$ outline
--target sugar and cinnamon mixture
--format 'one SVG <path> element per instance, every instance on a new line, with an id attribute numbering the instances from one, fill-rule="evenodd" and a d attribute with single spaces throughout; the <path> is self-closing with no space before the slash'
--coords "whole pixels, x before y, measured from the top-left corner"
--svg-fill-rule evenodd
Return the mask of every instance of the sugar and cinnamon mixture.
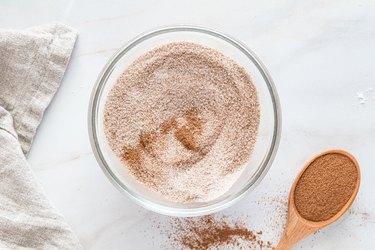
<path id="1" fill-rule="evenodd" d="M 180 202 L 194 202 L 213 200 L 226 192 L 233 184 L 239 176 L 251 154 L 257 137 L 260 113 L 257 93 L 250 77 L 244 69 L 234 61 L 215 50 L 195 43 L 183 42 L 176 42 L 161 46 L 146 53 L 132 63 L 121 75 L 108 95 L 105 107 L 104 118 L 105 133 L 111 148 L 138 181 L 171 201 Z"/>

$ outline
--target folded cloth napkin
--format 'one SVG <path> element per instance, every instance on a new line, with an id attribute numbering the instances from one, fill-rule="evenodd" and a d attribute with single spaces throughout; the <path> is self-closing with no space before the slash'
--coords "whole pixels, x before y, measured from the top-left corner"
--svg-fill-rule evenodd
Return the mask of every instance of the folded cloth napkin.
<path id="1" fill-rule="evenodd" d="M 75 30 L 65 25 L 59 23 L 19 31 L 11 30 L 0 30 L 0 248 L 19 249 L 78 249 L 82 248 L 77 238 L 59 213 L 54 209 L 46 198 L 41 187 L 38 183 L 25 157 L 29 151 L 33 137 L 42 118 L 44 111 L 47 107 L 58 87 L 68 63 L 77 35 Z"/>

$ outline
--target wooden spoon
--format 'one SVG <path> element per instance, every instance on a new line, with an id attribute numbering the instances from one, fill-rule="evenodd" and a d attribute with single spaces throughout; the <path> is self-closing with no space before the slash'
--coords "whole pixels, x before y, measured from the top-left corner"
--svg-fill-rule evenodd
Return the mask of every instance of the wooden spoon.
<path id="1" fill-rule="evenodd" d="M 276 249 L 277 250 L 285 250 L 290 249 L 299 241 L 305 238 L 311 234 L 328 225 L 334 222 L 340 218 L 349 208 L 352 204 L 358 192 L 360 184 L 360 171 L 358 163 L 354 157 L 349 153 L 345 151 L 341 150 L 330 150 L 321 153 L 316 156 L 304 165 L 302 169 L 296 178 L 292 186 L 289 197 L 288 216 L 286 227 L 284 231 L 283 235 Z M 296 185 L 302 175 L 314 160 L 323 155 L 332 153 L 335 153 L 344 155 L 350 158 L 356 167 L 357 173 L 357 183 L 352 195 L 348 201 L 338 213 L 331 218 L 327 220 L 318 222 L 310 221 L 303 218 L 298 212 L 295 205 L 294 200 L 294 193 Z"/>

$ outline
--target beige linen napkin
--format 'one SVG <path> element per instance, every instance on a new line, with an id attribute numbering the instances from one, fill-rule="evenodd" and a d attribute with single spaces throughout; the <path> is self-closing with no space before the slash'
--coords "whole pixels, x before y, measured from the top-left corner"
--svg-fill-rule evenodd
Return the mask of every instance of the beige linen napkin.
<path id="1" fill-rule="evenodd" d="M 54 209 L 46 198 L 31 169 L 25 157 L 30 148 L 33 137 L 42 118 L 44 111 L 47 107 L 58 87 L 68 63 L 77 35 L 75 30 L 65 25 L 59 23 L 19 31 L 11 30 L 0 30 L 0 248 L 19 249 L 81 249 L 79 242 L 60 214 Z"/>

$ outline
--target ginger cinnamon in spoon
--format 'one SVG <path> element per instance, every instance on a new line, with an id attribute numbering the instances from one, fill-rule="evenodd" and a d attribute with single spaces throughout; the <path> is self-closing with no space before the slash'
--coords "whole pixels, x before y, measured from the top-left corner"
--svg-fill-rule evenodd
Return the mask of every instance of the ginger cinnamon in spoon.
<path id="1" fill-rule="evenodd" d="M 352 204 L 358 192 L 360 184 L 360 170 L 359 165 L 355 158 L 349 153 L 345 151 L 336 149 L 323 152 L 315 157 L 304 166 L 293 184 L 290 192 L 288 210 L 288 218 L 284 233 L 276 249 L 277 250 L 290 250 L 296 243 L 340 218 L 349 208 Z"/>
<path id="2" fill-rule="evenodd" d="M 298 182 L 295 188 L 294 199 L 296 208 L 299 214 L 304 218 L 310 221 L 318 222 L 330 219 L 340 211 L 351 197 L 356 187 L 358 175 L 356 167 L 353 161 L 346 155 L 335 153 L 329 153 L 316 158 L 304 172 Z"/>

